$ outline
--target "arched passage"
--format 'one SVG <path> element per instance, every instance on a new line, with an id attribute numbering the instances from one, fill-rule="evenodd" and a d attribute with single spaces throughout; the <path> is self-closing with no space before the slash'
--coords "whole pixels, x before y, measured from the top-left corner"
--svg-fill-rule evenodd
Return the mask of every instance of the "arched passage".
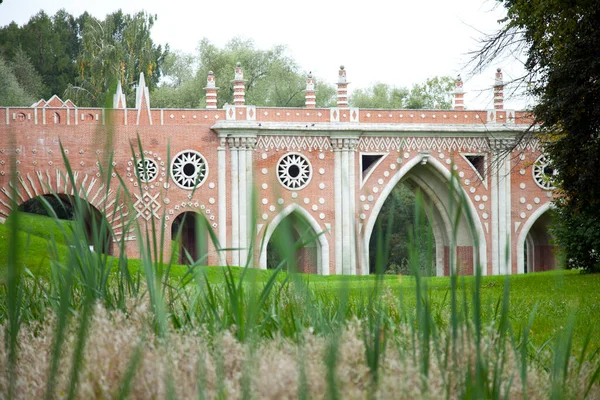
<path id="1" fill-rule="evenodd" d="M 557 262 L 555 254 L 555 247 L 553 243 L 553 238 L 549 228 L 552 222 L 551 209 L 550 203 L 539 208 L 535 213 L 533 213 L 523 226 L 518 238 L 517 267 L 519 273 L 527 273 L 551 270 L 557 268 Z"/>
<path id="2" fill-rule="evenodd" d="M 373 206 L 373 210 L 365 226 L 363 237 L 363 271 L 368 270 L 369 251 L 368 246 L 375 227 L 375 224 L 384 203 L 396 185 L 402 182 L 411 182 L 423 192 L 426 203 L 430 210 L 428 217 L 431 224 L 435 241 L 435 267 L 437 275 L 448 275 L 451 268 L 457 267 L 459 274 L 472 274 L 476 266 L 482 266 L 481 273 L 486 274 L 485 266 L 487 261 L 485 243 L 483 236 L 483 228 L 473 205 L 464 191 L 455 180 L 451 179 L 450 171 L 436 159 L 425 154 L 416 157 L 405 163 L 382 190 L 381 194 Z"/>
<path id="3" fill-rule="evenodd" d="M 371 235 L 369 246 L 369 261 L 370 273 L 377 273 L 377 268 L 381 268 L 384 273 L 400 273 L 404 275 L 412 274 L 412 261 L 417 258 L 421 273 L 427 276 L 436 275 L 435 262 L 435 244 L 432 223 L 432 203 L 423 201 L 423 192 L 414 181 L 407 179 L 397 184 L 384 203 L 376 223 L 375 233 Z"/>
<path id="4" fill-rule="evenodd" d="M 18 210 L 22 212 L 38 215 L 42 218 L 56 218 L 60 220 L 73 221 L 68 227 L 70 240 L 74 240 L 79 233 L 80 226 L 84 232 L 89 248 L 104 254 L 113 255 L 113 233 L 108 222 L 103 214 L 95 207 L 84 199 L 65 194 L 47 194 L 38 196 L 29 199 L 20 204 Z M 53 229 L 49 225 L 48 229 Z"/>
<path id="5" fill-rule="evenodd" d="M 273 237 L 283 238 L 280 243 L 285 244 L 286 241 L 293 244 L 298 243 L 306 243 L 305 246 L 297 251 L 293 256 L 296 261 L 296 266 L 299 272 L 312 273 L 317 273 L 325 275 L 329 275 L 329 247 L 325 232 L 322 231 L 319 225 L 306 210 L 296 204 L 291 204 L 278 214 L 267 228 L 263 241 L 263 245 L 260 250 L 259 267 L 265 269 L 269 267 L 269 250 L 273 250 L 277 251 L 273 246 Z"/>
<path id="6" fill-rule="evenodd" d="M 198 262 L 203 265 L 207 265 L 208 249 L 208 238 L 209 234 L 206 219 L 200 214 L 190 211 L 179 214 L 174 220 L 171 227 L 171 237 L 175 244 L 175 249 L 178 255 L 176 260 L 180 264 L 190 264 Z"/>

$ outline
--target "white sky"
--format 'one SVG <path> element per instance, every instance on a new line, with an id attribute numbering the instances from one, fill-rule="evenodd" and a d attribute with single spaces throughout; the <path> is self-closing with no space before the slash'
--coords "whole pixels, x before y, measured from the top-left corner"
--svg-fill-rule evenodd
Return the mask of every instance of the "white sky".
<path id="1" fill-rule="evenodd" d="M 268 0 L 243 1 L 239 0 L 219 1 L 191 0 L 94 0 L 86 2 L 79 0 L 5 0 L 0 6 L 0 27 L 14 21 L 22 25 L 41 9 L 50 15 L 63 8 L 76 17 L 86 11 L 99 18 L 120 8 L 127 14 L 142 10 L 158 16 L 152 31 L 154 41 L 190 53 L 195 52 L 198 41 L 205 37 L 220 47 L 235 36 L 254 39 L 257 48 L 267 49 L 277 44 L 287 45 L 290 54 L 305 71 L 311 70 L 317 77 L 335 84 L 340 63 L 346 67 L 350 91 L 354 88 L 365 88 L 377 82 L 408 87 L 434 76 L 462 74 L 466 96 L 465 105 L 470 109 L 485 109 L 493 107 L 491 91 L 496 66 L 477 76 L 469 77 L 465 65 L 469 58 L 467 53 L 478 48 L 477 39 L 482 38 L 483 32 L 492 33 L 498 26 L 497 21 L 504 16 L 504 9 L 492 0 L 462 0 L 458 1 L 438 0 L 402 1 L 383 0 L 357 1 L 305 0 L 295 2 Z M 505 80 L 519 76 L 523 70 L 519 62 L 506 62 L 502 67 Z M 523 99 L 506 98 L 505 108 L 521 108 L 526 104 Z"/>

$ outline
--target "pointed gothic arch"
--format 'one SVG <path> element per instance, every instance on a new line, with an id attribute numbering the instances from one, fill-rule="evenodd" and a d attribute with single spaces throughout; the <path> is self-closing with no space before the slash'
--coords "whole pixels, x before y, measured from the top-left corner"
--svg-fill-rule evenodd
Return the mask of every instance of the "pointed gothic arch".
<path id="1" fill-rule="evenodd" d="M 421 154 L 404 163 L 403 165 L 383 188 L 380 195 L 374 204 L 370 215 L 366 223 L 362 240 L 363 246 L 363 270 L 368 270 L 369 254 L 369 244 L 375 225 L 376 221 L 385 202 L 396 185 L 405 179 L 410 179 L 424 191 L 432 205 L 433 214 L 430 221 L 434 227 L 434 236 L 436 243 L 436 270 L 438 275 L 449 273 L 449 263 L 452 251 L 459 259 L 467 260 L 472 259 L 473 270 L 479 266 L 482 274 L 486 274 L 487 254 L 483 227 L 476 210 L 469 197 L 457 181 L 452 178 L 451 173 L 441 162 L 427 154 Z M 459 201 L 462 206 L 462 212 L 459 219 L 459 226 L 453 226 L 453 214 L 456 210 Z M 453 244 L 451 239 L 454 235 L 457 239 L 457 243 Z M 457 235 L 454 234 L 453 229 L 458 229 Z M 455 187 L 450 190 L 451 183 Z M 466 270 L 471 271 L 468 264 Z"/>
<path id="2" fill-rule="evenodd" d="M 262 270 L 267 268 L 267 248 L 273 234 L 283 220 L 293 214 L 298 218 L 302 219 L 311 229 L 316 238 L 314 242 L 316 249 L 317 268 L 316 273 L 324 275 L 329 275 L 329 246 L 325 231 L 323 231 L 317 221 L 312 217 L 310 213 L 296 203 L 293 203 L 283 209 L 280 213 L 276 215 L 268 226 L 264 235 L 263 243 L 260 249 L 259 266 Z"/>
<path id="3" fill-rule="evenodd" d="M 557 261 L 554 252 L 554 245 L 551 244 L 551 235 L 548 231 L 548 226 L 551 221 L 550 213 L 553 207 L 552 203 L 546 203 L 538 208 L 527 220 L 523 225 L 517 239 L 517 273 L 528 273 L 554 269 L 557 267 Z"/>

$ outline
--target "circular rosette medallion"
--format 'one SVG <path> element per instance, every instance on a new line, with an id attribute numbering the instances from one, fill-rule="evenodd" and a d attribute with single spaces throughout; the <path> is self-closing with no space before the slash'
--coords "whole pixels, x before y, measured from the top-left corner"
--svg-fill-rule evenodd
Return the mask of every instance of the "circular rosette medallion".
<path id="1" fill-rule="evenodd" d="M 139 178 L 142 182 L 151 182 L 157 178 L 158 174 L 158 165 L 156 161 L 150 158 L 144 158 L 143 160 L 141 159 L 138 160 L 136 166 L 136 173 Z"/>
<path id="2" fill-rule="evenodd" d="M 205 181 L 208 174 L 208 167 L 205 158 L 198 152 L 191 150 L 186 150 L 177 154 L 173 159 L 171 166 L 171 174 L 174 181 L 181 189 L 193 189 L 201 185 Z"/>
<path id="3" fill-rule="evenodd" d="M 554 180 L 557 173 L 556 169 L 551 166 L 549 159 L 544 155 L 542 155 L 534 162 L 532 170 L 534 180 L 538 186 L 546 190 L 551 190 L 555 188 L 554 184 Z"/>
<path id="4" fill-rule="evenodd" d="M 277 167 L 277 177 L 282 186 L 291 190 L 298 190 L 304 188 L 310 181 L 312 173 L 311 165 L 303 155 L 296 153 L 289 153 L 280 158 Z"/>

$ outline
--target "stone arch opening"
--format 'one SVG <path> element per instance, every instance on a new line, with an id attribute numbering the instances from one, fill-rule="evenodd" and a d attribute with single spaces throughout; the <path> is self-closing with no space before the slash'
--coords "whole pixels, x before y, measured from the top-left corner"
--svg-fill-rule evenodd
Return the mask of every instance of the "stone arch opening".
<path id="1" fill-rule="evenodd" d="M 75 224 L 81 223 L 85 234 L 85 238 L 90 249 L 108 255 L 114 255 L 113 237 L 114 235 L 109 223 L 103 213 L 90 203 L 84 199 L 65 194 L 47 194 L 28 199 L 19 205 L 18 211 L 21 212 L 38 215 L 41 217 L 54 218 L 61 220 L 71 221 Z M 74 225 L 68 228 L 73 231 L 74 236 L 78 234 L 78 228 Z"/>
<path id="2" fill-rule="evenodd" d="M 436 275 L 435 260 L 435 236 L 432 225 L 433 211 L 431 201 L 427 200 L 419 185 L 412 180 L 407 179 L 398 183 L 385 201 L 378 216 L 374 232 L 371 236 L 369 244 L 369 273 L 376 273 L 377 267 L 382 267 L 384 273 L 412 274 L 411 261 L 414 256 L 418 257 L 421 273 L 427 276 Z M 377 264 L 385 260 L 385 266 Z"/>
<path id="3" fill-rule="evenodd" d="M 209 234 L 206 219 L 200 214 L 192 211 L 188 211 L 180 214 L 175 218 L 171 226 L 171 237 L 174 242 L 174 250 L 178 256 L 174 259 L 180 264 L 191 264 L 198 263 L 204 265 L 208 264 L 208 240 Z"/>
<path id="4" fill-rule="evenodd" d="M 472 203 L 457 181 L 453 180 L 449 170 L 437 160 L 426 155 L 422 155 L 406 162 L 383 189 L 381 195 L 373 206 L 372 213 L 366 223 L 363 236 L 363 271 L 368 271 L 370 267 L 369 243 L 375 231 L 375 224 L 383 205 L 397 185 L 406 183 L 422 193 L 427 217 L 432 233 L 435 246 L 431 250 L 431 258 L 435 264 L 435 276 L 449 275 L 454 268 L 458 274 L 469 275 L 474 273 L 476 267 L 486 266 L 486 254 L 485 241 L 478 239 L 483 237 L 483 228 Z M 482 267 L 481 272 L 485 274 L 486 270 Z"/>
<path id="5" fill-rule="evenodd" d="M 518 272 L 523 273 L 528 273 L 546 271 L 554 269 L 558 266 L 555 250 L 554 239 L 550 230 L 552 222 L 552 213 L 550 207 L 543 207 L 535 214 L 530 217 L 520 234 L 518 252 L 519 250 Z"/>
<path id="6" fill-rule="evenodd" d="M 323 232 L 319 225 L 306 210 L 296 204 L 291 204 L 278 214 L 267 228 L 260 251 L 259 265 L 262 269 L 275 268 L 285 257 L 292 260 L 287 267 L 293 266 L 299 273 L 315 273 L 329 275 L 329 247 L 325 232 Z"/>

